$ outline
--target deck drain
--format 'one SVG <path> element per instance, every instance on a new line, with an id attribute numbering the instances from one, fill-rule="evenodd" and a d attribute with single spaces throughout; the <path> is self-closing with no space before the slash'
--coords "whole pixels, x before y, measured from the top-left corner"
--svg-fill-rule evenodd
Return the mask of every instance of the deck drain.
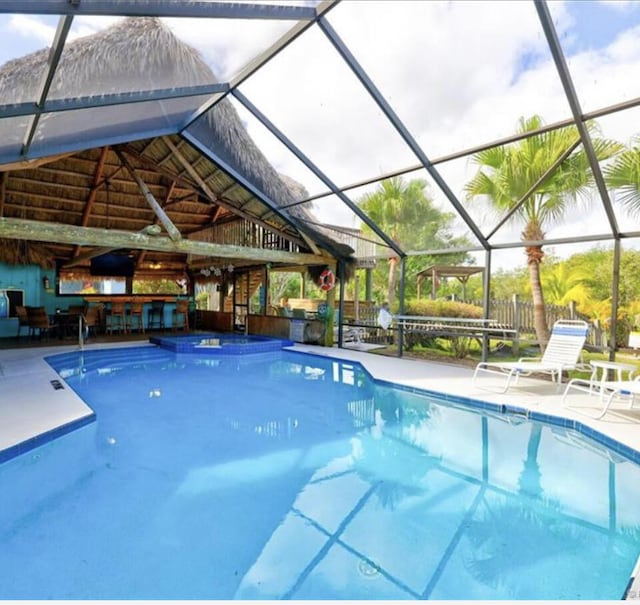
<path id="1" fill-rule="evenodd" d="M 374 564 L 370 562 L 365 559 L 361 559 L 358 563 L 357 567 L 360 574 L 366 578 L 375 578 L 379 573 L 380 569 Z"/>
<path id="2" fill-rule="evenodd" d="M 58 380 L 54 379 L 55 380 L 51 380 L 50 383 L 54 389 L 54 390 L 58 390 L 63 389 L 65 388 L 63 384 Z"/>

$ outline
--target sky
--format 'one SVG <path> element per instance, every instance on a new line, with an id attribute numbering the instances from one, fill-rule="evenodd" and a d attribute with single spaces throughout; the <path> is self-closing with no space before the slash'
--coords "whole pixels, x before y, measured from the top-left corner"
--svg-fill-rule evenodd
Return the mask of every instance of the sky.
<path id="1" fill-rule="evenodd" d="M 345 0 L 327 13 L 327 20 L 431 161 L 514 133 L 520 116 L 541 115 L 546 124 L 571 117 L 533 2 L 523 0 L 487 2 L 455 0 L 450 2 L 410 0 L 382 1 Z M 418 159 L 387 120 L 320 29 L 314 25 L 239 88 L 338 188 L 418 164 Z M 640 2 L 587 0 L 568 2 L 556 0 L 548 4 L 584 113 L 640 96 L 640 44 Z M 165 19 L 177 36 L 199 50 L 220 81 L 228 81 L 248 62 L 292 26 L 293 22 Z M 26 15 L 0 15 L 0 63 L 50 45 L 55 30 L 57 18 Z M 276 169 L 302 183 L 312 196 L 328 189 L 234 99 L 234 103 L 253 138 Z M 599 203 L 575 210 L 562 224 L 546 229 L 548 238 L 608 232 L 606 217 Z M 637 130 L 638 110 L 631 110 L 598 120 L 604 136 L 626 143 Z M 359 221 L 347 206 L 331 197 L 314 201 L 313 210 L 321 221 L 351 227 L 359 227 Z M 477 168 L 465 158 L 435 165 L 458 199 L 464 200 L 464 186 Z M 76 17 L 70 38 L 93 33 L 116 21 L 112 18 Z M 424 170 L 409 175 L 425 179 L 435 204 L 444 211 L 453 211 L 450 203 Z M 497 220 L 483 204 L 472 204 L 468 212 L 486 232 Z M 495 252 L 494 264 L 506 267 L 523 263 L 522 251 Z M 518 240 L 522 225 L 507 225 L 491 240 L 500 243 Z M 617 217 L 622 229 L 636 230 L 633 220 L 617 210 Z M 561 255 L 575 251 L 578 246 L 561 246 L 547 251 Z M 456 220 L 452 229 L 458 235 L 469 231 L 461 220 Z M 353 200 L 374 188 L 374 184 L 348 194 Z"/>

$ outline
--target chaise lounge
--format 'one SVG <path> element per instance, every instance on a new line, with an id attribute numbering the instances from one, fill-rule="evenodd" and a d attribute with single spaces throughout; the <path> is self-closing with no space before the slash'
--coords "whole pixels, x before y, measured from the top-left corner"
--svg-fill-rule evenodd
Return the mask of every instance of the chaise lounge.
<path id="1" fill-rule="evenodd" d="M 601 419 L 609 412 L 612 404 L 616 398 L 625 398 L 628 402 L 628 409 L 632 409 L 636 395 L 640 395 L 640 376 L 626 380 L 606 381 L 576 378 L 568 382 L 563 395 L 562 405 L 582 414 L 586 415 L 594 419 Z M 567 396 L 571 390 L 576 390 L 581 392 L 585 392 L 591 395 L 595 394 L 599 394 L 599 399 L 603 407 L 599 410 L 595 409 L 595 414 L 584 411 L 576 406 L 570 406 L 566 404 Z"/>
<path id="2" fill-rule="evenodd" d="M 516 383 L 520 375 L 526 376 L 535 373 L 542 373 L 550 375 L 560 386 L 563 371 L 575 369 L 583 365 L 580 360 L 581 353 L 585 342 L 589 327 L 586 322 L 579 320 L 559 320 L 554 323 L 550 339 L 541 358 L 522 358 L 515 362 L 480 362 L 476 367 L 472 381 L 474 387 L 479 373 L 484 372 L 505 377 L 505 384 L 500 392 L 506 392 L 512 383 Z"/>

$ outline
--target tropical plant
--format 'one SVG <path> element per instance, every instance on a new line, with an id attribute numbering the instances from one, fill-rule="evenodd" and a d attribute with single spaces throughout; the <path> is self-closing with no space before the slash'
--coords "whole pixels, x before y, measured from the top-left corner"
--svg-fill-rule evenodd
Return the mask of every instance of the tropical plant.
<path id="1" fill-rule="evenodd" d="M 455 238 L 449 231 L 455 214 L 442 212 L 435 207 L 426 190 L 427 185 L 424 180 L 416 179 L 406 182 L 400 176 L 382 181 L 374 192 L 365 195 L 358 200 L 358 204 L 377 225 L 403 250 L 421 250 L 462 246 L 470 244 L 466 238 Z M 400 258 L 394 254 L 388 260 L 387 266 L 385 299 L 392 305 L 395 300 L 398 277 L 398 266 Z M 408 259 L 406 268 L 408 296 L 414 291 L 415 274 L 429 264 L 429 258 L 424 257 L 418 258 L 413 257 Z M 470 260 L 465 253 L 451 256 L 450 261 L 458 263 Z M 365 225 L 362 231 L 370 232 L 369 228 Z M 378 278 L 383 274 L 377 270 Z"/>
<path id="2" fill-rule="evenodd" d="M 605 180 L 608 186 L 616 191 L 615 200 L 625 208 L 632 217 L 640 217 L 640 136 L 636 136 L 632 141 L 631 146 L 618 154 L 612 162 L 603 169 Z"/>
<path id="3" fill-rule="evenodd" d="M 408 315 L 416 315 L 428 317 L 472 318 L 477 319 L 482 318 L 483 311 L 481 307 L 465 303 L 455 301 L 433 300 L 424 300 L 413 299 L 405 301 L 405 310 Z"/>
<path id="4" fill-rule="evenodd" d="M 587 270 L 580 267 L 571 267 L 565 262 L 557 262 L 543 270 L 542 275 L 542 279 L 549 304 L 566 305 L 574 301 L 582 310 L 592 302 L 592 293 L 588 285 L 590 275 Z"/>
<path id="5" fill-rule="evenodd" d="M 533 135 L 514 144 L 487 149 L 474 155 L 472 161 L 479 166 L 478 171 L 465 187 L 468 201 L 487 198 L 498 214 L 523 223 L 522 241 L 541 242 L 545 236 L 544 228 L 549 223 L 556 224 L 580 203 L 589 201 L 593 177 L 588 159 L 583 150 L 571 151 L 580 140 L 576 127 L 568 127 Z M 534 243 L 525 248 L 529 273 L 537 339 L 544 346 L 550 337 L 546 320 L 543 291 L 540 276 L 540 268 L 544 255 L 541 244 Z M 623 148 L 618 142 L 595 137 L 591 140 L 598 160 L 608 159 Z M 539 116 L 533 116 L 527 119 L 521 117 L 518 127 L 518 133 L 524 133 L 542 128 L 543 122 Z M 596 135 L 596 126 L 592 122 L 587 126 L 592 134 Z M 550 170 L 557 163 L 557 168 Z"/>

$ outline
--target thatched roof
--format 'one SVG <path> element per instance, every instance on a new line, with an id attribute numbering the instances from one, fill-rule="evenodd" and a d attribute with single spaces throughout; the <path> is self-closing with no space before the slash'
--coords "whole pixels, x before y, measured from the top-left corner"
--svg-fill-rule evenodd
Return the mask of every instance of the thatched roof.
<path id="1" fill-rule="evenodd" d="M 0 239 L 0 259 L 7 264 L 12 265 L 38 265 L 44 268 L 51 269 L 55 268 L 54 256 L 51 250 L 47 246 L 40 244 L 23 240 L 16 240 Z"/>
<path id="2" fill-rule="evenodd" d="M 204 100 L 197 98 L 108 107 L 44 115 L 35 140 L 45 145 L 47 135 L 65 152 L 32 166 L 5 165 L 0 204 L 0 216 L 82 226 L 138 232 L 157 219 L 134 178 L 123 165 L 123 154 L 185 238 L 216 242 L 223 232 L 227 241 L 243 230 L 273 231 L 275 238 L 287 242 L 288 250 L 310 251 L 303 234 L 336 256 L 349 257 L 352 250 L 331 238 L 329 233 L 304 221 L 318 222 L 304 206 L 294 206 L 282 216 L 251 191 L 242 186 L 213 160 L 220 159 L 277 206 L 285 206 L 303 197 L 304 187 L 280 176 L 251 139 L 231 102 L 223 100 L 187 130 L 211 151 L 211 158 L 177 134 L 131 140 L 122 139 L 114 146 L 98 147 L 91 143 L 130 122 L 134 133 L 176 123 L 176 118 L 185 117 Z M 177 39 L 160 20 L 153 18 L 127 18 L 99 33 L 67 43 L 52 83 L 49 99 L 210 84 L 217 80 L 196 50 Z M 6 63 L 0 70 L 0 96 L 5 104 L 35 100 L 50 52 L 45 49 Z M 184 264 L 187 255 L 145 251 L 141 256 L 148 261 Z M 71 258 L 81 251 L 68 243 L 49 246 L 57 258 Z M 0 122 L 0 128 L 26 128 L 28 118 Z M 251 264 L 251 259 L 238 258 L 235 265 Z M 255 241 L 226 243 L 257 245 Z"/>

